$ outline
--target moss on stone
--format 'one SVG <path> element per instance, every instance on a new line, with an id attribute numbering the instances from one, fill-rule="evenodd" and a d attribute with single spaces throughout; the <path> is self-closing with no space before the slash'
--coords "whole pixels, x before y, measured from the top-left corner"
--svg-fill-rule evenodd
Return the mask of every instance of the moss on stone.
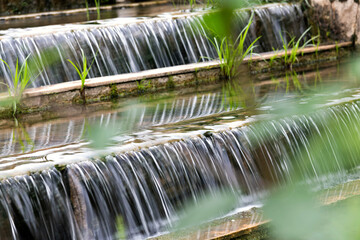
<path id="1" fill-rule="evenodd" d="M 110 99 L 118 99 L 119 97 L 118 89 L 117 88 L 116 84 L 111 84 L 110 87 L 111 91 L 110 89 Z"/>
<path id="2" fill-rule="evenodd" d="M 169 89 L 174 89 L 175 87 L 175 83 L 173 79 L 173 76 L 169 76 L 168 79 L 168 81 L 166 83 L 166 88 Z"/>
<path id="3" fill-rule="evenodd" d="M 58 171 L 62 172 L 66 169 L 66 165 L 58 164 L 56 164 L 55 167 Z"/>

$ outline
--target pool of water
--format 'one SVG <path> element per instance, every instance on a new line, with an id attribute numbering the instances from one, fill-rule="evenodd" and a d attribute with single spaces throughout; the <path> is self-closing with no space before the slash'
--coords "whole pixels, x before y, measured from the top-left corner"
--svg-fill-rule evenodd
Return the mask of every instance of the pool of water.
<path id="1" fill-rule="evenodd" d="M 243 76 L 232 82 L 223 82 L 204 87 L 195 88 L 152 95 L 146 95 L 116 102 L 116 108 L 106 107 L 108 110 L 80 113 L 70 117 L 31 122 L 31 117 L 23 121 L 7 122 L 0 130 L 0 176 L 5 177 L 33 170 L 43 169 L 55 165 L 83 161 L 114 152 L 118 153 L 125 152 L 197 136 L 211 132 L 215 132 L 239 127 L 261 118 L 268 112 L 274 102 L 289 104 L 293 101 L 302 101 L 303 105 L 307 100 L 307 89 L 317 86 L 319 88 L 334 84 L 334 77 L 338 76 L 340 69 L 336 67 L 314 72 L 297 74 L 296 80 L 302 85 L 294 84 L 294 77 L 273 79 L 259 82 L 253 78 Z M 347 77 L 327 104 L 336 104 L 342 101 L 356 100 L 359 96 L 358 90 Z M 109 140 L 102 150 L 93 149 L 88 136 L 89 129 L 99 126 L 105 129 L 109 128 L 114 133 L 107 136 Z M 110 106 L 115 103 L 106 103 Z"/>
<path id="2" fill-rule="evenodd" d="M 0 30 L 14 29 L 23 28 L 30 28 L 51 25 L 60 25 L 72 23 L 84 22 L 88 22 L 86 11 L 81 13 L 69 14 L 65 14 L 50 16 L 43 16 L 35 18 L 30 18 L 6 20 L 0 20 Z M 116 18 L 129 18 L 150 17 L 154 17 L 164 13 L 170 14 L 168 12 L 179 13 L 185 12 L 188 7 L 184 5 L 163 4 L 157 5 L 142 7 L 142 6 L 127 8 L 123 8 L 107 10 L 101 10 L 101 20 Z M 89 21 L 97 21 L 97 13 L 92 11 L 89 14 Z"/>

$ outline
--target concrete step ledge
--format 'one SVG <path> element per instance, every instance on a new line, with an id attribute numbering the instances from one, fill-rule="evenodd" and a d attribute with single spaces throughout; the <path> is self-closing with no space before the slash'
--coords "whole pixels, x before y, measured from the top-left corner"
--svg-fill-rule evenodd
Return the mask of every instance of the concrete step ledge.
<path id="1" fill-rule="evenodd" d="M 124 74 L 88 79 L 84 83 L 85 88 L 91 88 L 104 86 L 112 84 L 126 83 L 131 82 L 151 79 L 171 76 L 197 72 L 200 71 L 220 68 L 220 61 L 210 61 L 212 62 L 207 62 L 183 65 L 171 67 L 149 70 L 133 73 Z M 61 83 L 37 88 L 26 89 L 23 95 L 24 99 L 45 95 L 64 92 L 81 89 L 81 80 Z M 315 47 L 308 47 L 299 51 L 298 54 L 310 54 L 316 51 L 321 52 L 335 49 L 336 47 L 342 48 L 352 46 L 351 42 L 337 44 Z M 281 57 L 285 56 L 285 51 L 283 50 L 277 53 L 271 52 L 253 56 L 251 57 L 246 57 L 243 62 L 248 63 L 251 61 L 258 62 L 256 61 L 268 60 L 274 56 Z M 290 55 L 289 51 L 287 54 Z"/>
<path id="2" fill-rule="evenodd" d="M 112 84 L 124 83 L 137 81 L 171 76 L 189 73 L 193 73 L 199 71 L 220 68 L 220 62 L 216 60 L 216 61 L 207 62 L 190 64 L 171 67 L 150 70 L 133 73 L 110 76 L 88 79 L 85 82 L 85 88 L 99 87 L 102 86 Z M 64 92 L 74 90 L 81 90 L 81 80 L 69 82 L 25 90 L 24 95 L 25 98 Z M 316 52 L 316 51 L 321 52 L 335 49 L 337 47 L 342 48 L 351 46 L 352 42 L 342 43 L 316 47 L 308 47 L 299 51 L 298 54 L 310 54 Z M 268 60 L 273 57 L 276 56 L 280 58 L 284 56 L 286 51 L 282 50 L 277 53 L 272 52 L 255 55 L 251 57 L 246 57 L 243 62 L 248 63 L 252 61 L 256 62 L 259 61 Z M 290 51 L 286 54 L 290 56 Z"/>

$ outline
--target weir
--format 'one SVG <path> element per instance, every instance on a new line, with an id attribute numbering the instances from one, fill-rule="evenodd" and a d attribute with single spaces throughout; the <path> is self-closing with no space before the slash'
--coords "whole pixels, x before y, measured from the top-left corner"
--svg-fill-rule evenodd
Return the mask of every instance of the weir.
<path id="1" fill-rule="evenodd" d="M 91 161 L 70 165 L 60 172 L 54 169 L 27 176 L 21 176 L 5 180 L 0 185 L 2 197 L 1 208 L 2 235 L 2 239 L 16 238 L 23 239 L 29 236 L 36 239 L 57 236 L 62 240 L 64 235 L 69 239 L 114 239 L 116 234 L 116 221 L 120 217 L 126 226 L 128 238 L 133 239 L 143 238 L 157 233 L 173 222 L 177 216 L 176 212 L 189 199 L 197 200 L 207 192 L 214 193 L 218 190 L 230 189 L 238 198 L 238 207 L 245 206 L 259 200 L 271 185 L 293 181 L 290 171 L 297 169 L 304 181 L 310 181 L 319 186 L 326 186 L 346 180 L 348 172 L 357 167 L 359 163 L 355 155 L 351 155 L 343 162 L 319 161 L 312 151 L 308 151 L 312 146 L 309 137 L 319 137 L 326 147 L 326 151 L 337 159 L 343 157 L 338 155 L 336 137 L 355 130 L 343 123 L 359 119 L 360 110 L 358 101 L 324 109 L 310 115 L 300 115 L 272 121 L 263 126 L 251 125 L 210 135 L 169 143 L 119 155 L 107 156 L 104 160 Z M 327 128 L 330 120 L 336 128 Z M 353 151 L 360 151 L 359 147 Z"/>
<path id="2" fill-rule="evenodd" d="M 21 63 L 30 53 L 36 58 L 34 74 L 39 75 L 36 81 L 31 82 L 32 87 L 36 87 L 63 82 L 78 80 L 78 75 L 67 59 L 71 60 L 78 64 L 82 64 L 82 57 L 79 53 L 83 50 L 88 61 L 93 63 L 89 73 L 89 78 L 127 73 L 192 63 L 202 62 L 217 58 L 215 50 L 208 39 L 209 33 L 202 25 L 203 21 L 201 15 L 196 14 L 195 16 L 188 16 L 151 19 L 139 23 L 94 27 L 88 27 L 83 31 L 76 26 L 75 30 L 66 30 L 66 27 L 55 29 L 56 33 L 21 37 L 22 32 L 15 32 L 15 38 L 11 32 L 7 31 L 0 42 L 0 58 L 4 59 L 11 67 L 15 66 L 18 57 Z M 300 37 L 307 27 L 306 21 L 299 4 L 274 4 L 248 11 L 237 12 L 237 20 L 234 24 L 235 32 L 240 32 L 247 23 L 251 12 L 254 12 L 254 22 L 250 30 L 247 45 L 252 41 L 261 36 L 254 52 L 264 52 L 282 48 L 281 34 L 287 42 L 291 36 Z M 0 77 L 3 81 L 11 86 L 10 74 L 4 63 L 0 63 Z M 24 35 L 28 34 L 24 29 Z M 42 55 L 43 51 L 48 55 Z"/>
<path id="3" fill-rule="evenodd" d="M 299 66 L 332 59 L 331 65 L 306 66 L 298 74 L 286 60 L 288 49 L 280 52 L 278 57 L 269 53 L 259 56 L 256 65 L 248 55 L 246 62 L 258 73 L 266 63 L 268 73 L 256 77 L 240 75 L 238 80 L 199 85 L 170 91 L 175 71 L 163 69 L 169 76 L 153 73 L 169 91 L 157 95 L 152 92 L 136 98 L 118 99 L 117 86 L 113 83 L 97 88 L 115 91 L 112 103 L 84 101 L 84 105 L 76 104 L 72 108 L 62 107 L 59 111 L 67 111 L 62 119 L 54 117 L 49 113 L 35 112 L 20 119 L 15 110 L 13 123 L 2 119 L 0 129 L 0 240 L 17 239 L 85 239 L 144 239 L 158 236 L 173 230 L 189 204 L 200 205 L 204 197 L 215 197 L 222 192 L 234 196 L 236 204 L 221 215 L 240 217 L 224 232 L 237 229 L 243 218 L 248 220 L 250 227 L 264 222 L 263 215 L 251 207 L 263 204 L 276 187 L 297 184 L 309 186 L 315 192 L 359 178 L 360 91 L 354 80 L 358 78 L 356 71 L 340 71 L 341 46 L 349 46 L 351 42 L 324 46 L 319 43 L 307 54 L 305 62 L 298 62 Z M 78 76 L 68 59 L 81 65 L 83 51 L 91 67 L 88 78 L 123 74 L 124 86 L 133 87 L 142 94 L 152 79 L 130 79 L 124 74 L 200 62 L 209 62 L 217 58 L 216 51 L 209 38 L 213 37 L 203 25 L 205 10 L 184 15 L 167 15 L 144 19 L 120 19 L 100 21 L 95 24 L 77 24 L 30 29 L 9 29 L 0 33 L 0 56 L 14 69 L 18 58 L 21 64 L 29 54 L 36 58 L 31 73 L 41 73 L 35 82 L 31 82 L 31 88 L 78 80 Z M 235 12 L 236 18 L 232 27 L 235 34 L 239 34 L 253 14 L 253 20 L 245 46 L 260 36 L 254 54 L 281 49 L 294 36 L 298 40 L 308 28 L 307 17 L 300 4 L 269 4 L 264 6 Z M 0 81 L 11 86 L 12 81 L 5 62 L 0 62 Z M 197 76 L 197 69 L 190 73 L 178 68 L 178 79 Z M 63 95 L 79 94 L 78 84 L 64 89 Z M 102 78 L 91 79 L 85 88 L 89 93 Z M 328 75 L 326 81 L 319 72 L 305 72 L 312 68 L 322 69 Z M 40 88 L 39 92 L 34 91 L 33 102 L 40 104 L 38 96 L 44 88 Z M 326 202 L 334 201 L 336 193 L 328 192 Z M 336 87 L 336 91 L 316 91 L 329 86 Z M 48 102 L 57 101 L 48 88 Z M 220 74 L 219 62 L 212 62 L 218 67 L 212 74 Z M 283 79 L 276 77 L 274 69 L 281 71 Z M 262 66 L 261 56 L 267 56 L 267 62 Z M 341 84 L 335 86 L 331 73 Z M 98 141 L 103 144 L 100 149 L 94 145 Z M 318 54 L 321 49 L 324 57 L 320 59 Z M 91 129 L 97 134 L 91 138 Z M 274 58 L 277 66 L 272 68 Z M 7 124 L 16 127 L 8 129 Z M 254 214 L 246 217 L 248 211 Z"/>

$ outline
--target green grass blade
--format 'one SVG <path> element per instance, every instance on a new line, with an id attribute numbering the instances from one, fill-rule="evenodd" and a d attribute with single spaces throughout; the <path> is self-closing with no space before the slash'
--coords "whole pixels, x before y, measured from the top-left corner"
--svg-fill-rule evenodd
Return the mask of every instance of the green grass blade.
<path id="1" fill-rule="evenodd" d="M 82 74 L 76 64 L 72 62 L 72 61 L 68 59 L 69 63 L 70 62 L 77 72 L 80 78 L 82 77 Z"/>

